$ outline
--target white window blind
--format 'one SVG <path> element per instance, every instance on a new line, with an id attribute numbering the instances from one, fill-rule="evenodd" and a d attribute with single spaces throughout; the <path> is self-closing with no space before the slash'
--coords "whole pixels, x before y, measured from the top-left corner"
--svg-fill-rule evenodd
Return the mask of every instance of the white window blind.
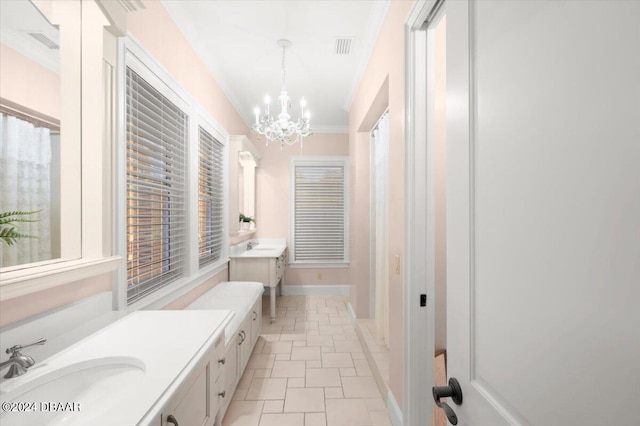
<path id="1" fill-rule="evenodd" d="M 224 146 L 209 133 L 199 126 L 199 203 L 198 208 L 199 228 L 199 266 L 203 266 L 219 260 L 222 251 L 224 226 L 223 219 L 224 200 L 223 195 L 223 154 Z"/>
<path id="2" fill-rule="evenodd" d="M 188 135 L 188 116 L 128 66 L 126 72 L 126 146 L 127 222 L 126 226 L 127 250 L 127 304 L 132 303 L 179 278 L 182 274 L 185 266 L 186 236 L 185 193 L 186 144 Z"/>
<path id="3" fill-rule="evenodd" d="M 313 161 L 293 160 L 293 237 L 293 263 L 314 263 L 331 264 L 347 262 L 346 228 L 347 206 L 346 196 L 347 192 L 346 170 L 347 164 L 341 156 L 333 160 Z"/>

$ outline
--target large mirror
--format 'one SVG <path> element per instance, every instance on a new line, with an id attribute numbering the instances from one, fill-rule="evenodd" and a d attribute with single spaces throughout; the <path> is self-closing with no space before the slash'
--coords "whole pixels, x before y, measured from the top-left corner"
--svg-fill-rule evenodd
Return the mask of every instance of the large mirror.
<path id="1" fill-rule="evenodd" d="M 257 166 L 257 162 L 250 151 L 240 151 L 238 154 L 239 159 L 238 188 L 238 203 L 239 212 L 245 217 L 244 221 L 240 221 L 240 231 L 255 229 L 255 171 Z"/>
<path id="2" fill-rule="evenodd" d="M 61 258 L 60 204 L 61 146 L 64 142 L 61 119 L 62 104 L 61 87 L 61 44 L 60 30 L 49 21 L 43 12 L 28 0 L 0 1 L 0 136 L 0 242 L 1 252 L 0 267 L 9 268 Z M 42 6 L 47 7 L 46 2 L 37 2 Z M 76 39 L 79 45 L 80 38 L 78 33 Z"/>
<path id="3" fill-rule="evenodd" d="M 256 203 L 256 170 L 261 157 L 260 153 L 250 140 L 245 135 L 231 135 L 230 140 L 230 146 L 229 171 L 230 175 L 229 184 L 230 195 L 229 218 L 229 230 L 232 237 L 251 233 L 256 231 L 257 214 Z"/>

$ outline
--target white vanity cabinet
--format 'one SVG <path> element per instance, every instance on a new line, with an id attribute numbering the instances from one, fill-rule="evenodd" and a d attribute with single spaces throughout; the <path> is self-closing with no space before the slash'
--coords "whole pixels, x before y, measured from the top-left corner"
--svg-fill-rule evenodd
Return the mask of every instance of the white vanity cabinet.
<path id="1" fill-rule="evenodd" d="M 215 422 L 221 403 L 216 391 L 220 383 L 223 365 L 218 362 L 225 354 L 225 331 L 235 315 L 229 310 L 162 310 L 158 311 L 137 311 L 129 314 L 42 361 L 23 375 L 0 383 L 1 402 L 33 400 L 56 401 L 68 394 L 82 409 L 63 413 L 65 422 L 74 425 L 96 425 L 100 424 L 152 426 L 211 426 Z M 0 422 L 3 426 L 22 425 L 60 424 L 60 412 L 51 411 L 8 413 L 3 413 Z"/>
<path id="2" fill-rule="evenodd" d="M 272 257 L 265 252 L 264 256 L 259 255 L 231 257 L 230 264 L 230 281 L 254 281 L 263 283 L 266 286 L 270 287 L 270 318 L 272 322 L 275 320 L 275 306 L 276 288 L 278 284 L 284 285 L 284 274 L 286 258 L 286 248 L 283 248 L 277 255 Z"/>
<path id="3" fill-rule="evenodd" d="M 217 413 L 221 405 L 219 391 L 221 373 L 223 370 L 221 362 L 224 356 L 224 334 L 216 340 L 213 347 L 200 362 L 198 362 L 182 385 L 174 394 L 161 415 L 161 426 L 177 426 L 181 425 L 210 426 L 214 424 Z"/>

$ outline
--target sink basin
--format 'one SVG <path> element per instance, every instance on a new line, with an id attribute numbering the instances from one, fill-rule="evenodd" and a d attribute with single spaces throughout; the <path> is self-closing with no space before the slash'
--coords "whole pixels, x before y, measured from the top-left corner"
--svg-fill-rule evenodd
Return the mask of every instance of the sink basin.
<path id="1" fill-rule="evenodd" d="M 118 410 L 124 400 L 130 397 L 129 385 L 145 375 L 145 365 L 141 360 L 131 357 L 108 357 L 81 362 L 40 374 L 37 368 L 46 369 L 46 365 L 35 366 L 24 375 L 16 379 L 6 379 L 0 389 L 0 399 L 3 409 L 0 415 L 0 425 L 5 426 L 26 426 L 46 424 L 63 425 L 96 425 L 104 423 L 112 410 Z M 30 374 L 34 377 L 31 381 L 27 379 Z"/>
<path id="2" fill-rule="evenodd" d="M 276 245 L 263 245 L 261 244 L 249 250 L 247 250 L 238 255 L 237 257 L 263 257 L 268 258 L 277 257 L 281 255 L 285 247 Z"/>

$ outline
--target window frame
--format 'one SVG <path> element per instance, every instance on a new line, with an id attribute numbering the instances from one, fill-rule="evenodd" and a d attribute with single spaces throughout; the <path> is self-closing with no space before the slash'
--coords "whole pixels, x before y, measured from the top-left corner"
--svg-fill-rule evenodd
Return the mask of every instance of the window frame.
<path id="1" fill-rule="evenodd" d="M 185 266 L 182 275 L 168 284 L 129 304 L 127 302 L 127 276 L 126 265 L 119 267 L 114 284 L 114 305 L 119 310 L 133 311 L 141 309 L 160 309 L 208 280 L 226 268 L 229 260 L 228 233 L 228 178 L 229 134 L 175 79 L 171 74 L 136 41 L 133 36 L 129 35 L 119 40 L 118 53 L 118 113 L 116 167 L 117 180 L 115 186 L 117 214 L 114 239 L 116 243 L 117 254 L 127 259 L 126 234 L 127 204 L 126 195 L 126 68 L 130 68 L 162 94 L 186 113 L 188 118 L 188 130 L 185 173 L 186 181 L 186 200 L 185 205 L 187 221 L 185 243 Z M 199 145 L 198 130 L 200 126 L 223 145 L 223 222 L 222 237 L 223 245 L 220 258 L 200 268 L 199 262 L 198 221 Z"/>
<path id="2" fill-rule="evenodd" d="M 127 267 L 131 260 L 135 273 L 127 276 L 127 303 L 131 304 L 164 287 L 184 276 L 187 268 L 188 233 L 187 196 L 189 191 L 188 178 L 188 146 L 190 138 L 190 124 L 189 105 L 171 96 L 163 84 L 154 80 L 139 63 L 131 60 L 125 65 L 126 81 L 125 87 L 127 111 L 126 134 L 123 143 L 126 155 L 126 177 L 125 200 L 127 211 L 134 214 L 133 219 L 127 214 L 125 218 L 127 225 Z M 129 82 L 134 83 L 134 91 L 129 92 Z M 130 251 L 132 244 L 140 249 Z M 159 105 L 156 94 L 162 98 Z M 158 108 L 155 118 L 153 108 Z M 135 115 L 128 116 L 130 109 Z M 133 281 L 131 290 L 128 281 Z M 161 240 L 156 239 L 159 232 Z"/>
<path id="3" fill-rule="evenodd" d="M 349 158 L 345 156 L 292 156 L 290 162 L 290 193 L 289 197 L 290 207 L 290 226 L 289 230 L 290 250 L 291 254 L 289 264 L 290 268 L 348 268 L 350 263 L 349 251 L 350 227 L 349 219 L 350 215 L 349 190 Z M 296 191 L 295 176 L 295 170 L 296 166 L 334 167 L 338 166 L 343 168 L 344 172 L 343 190 L 344 198 L 344 227 L 343 240 L 344 254 L 343 261 L 335 262 L 331 262 L 295 261 L 295 195 Z"/>

